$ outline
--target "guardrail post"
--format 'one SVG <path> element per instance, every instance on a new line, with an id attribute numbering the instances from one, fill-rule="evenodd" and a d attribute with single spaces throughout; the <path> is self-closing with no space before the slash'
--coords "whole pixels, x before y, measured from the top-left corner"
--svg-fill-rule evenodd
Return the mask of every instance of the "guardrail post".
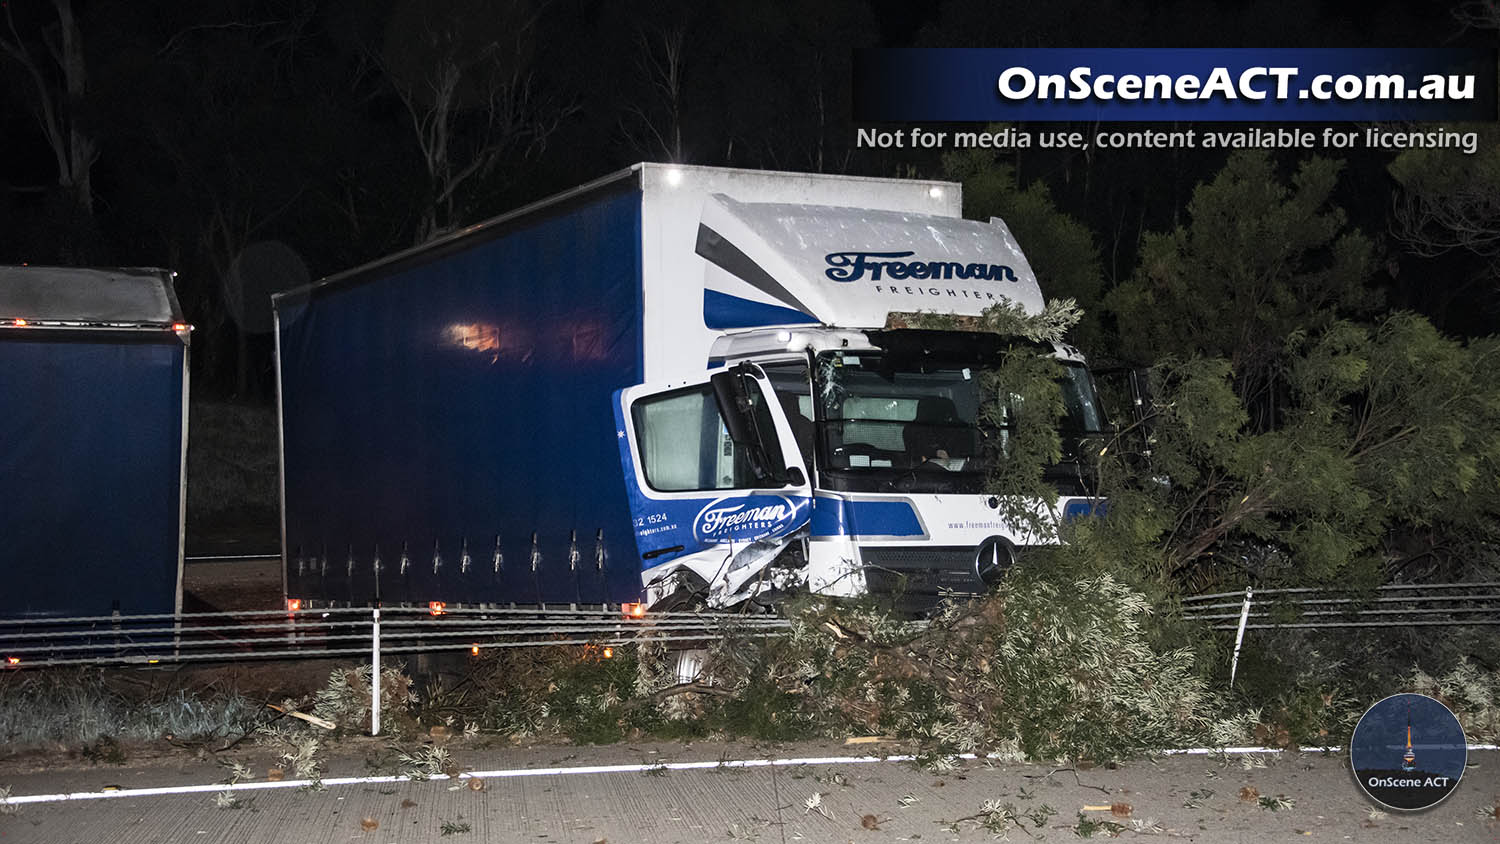
<path id="1" fill-rule="evenodd" d="M 380 607 L 377 605 L 372 608 L 372 657 L 371 692 L 372 696 L 371 707 L 371 736 L 378 736 L 380 732 L 380 691 L 381 675 L 380 652 Z"/>
<path id="2" fill-rule="evenodd" d="M 1232 658 L 1230 683 L 1232 689 L 1237 671 L 1237 666 L 1252 601 L 1253 587 L 1247 586 L 1238 625 Z"/>

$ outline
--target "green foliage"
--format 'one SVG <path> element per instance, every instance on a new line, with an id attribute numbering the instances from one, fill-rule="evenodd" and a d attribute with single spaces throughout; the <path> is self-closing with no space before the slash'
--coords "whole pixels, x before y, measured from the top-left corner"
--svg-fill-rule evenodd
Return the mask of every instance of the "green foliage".
<path id="1" fill-rule="evenodd" d="M 470 676 L 483 690 L 480 703 L 484 710 L 474 716 L 482 729 L 522 738 L 540 734 L 563 735 L 580 744 L 617 742 L 641 724 L 650 723 L 655 712 L 633 705 L 654 690 L 637 688 L 637 659 L 623 648 L 616 650 L 612 659 L 605 659 L 597 648 L 558 646 L 532 649 L 502 649 L 487 655 L 474 666 Z"/>
<path id="2" fill-rule="evenodd" d="M 1044 470 L 1062 458 L 1062 442 L 1056 424 L 1065 413 L 1060 384 L 1062 365 L 1048 354 L 1045 344 L 1058 343 L 1082 315 L 1072 299 L 1050 301 L 1041 313 L 1028 314 L 1017 304 L 1000 303 L 988 308 L 977 318 L 927 313 L 898 314 L 897 327 L 916 329 L 980 331 L 994 333 L 1013 342 L 996 362 L 978 372 L 980 403 L 975 420 L 984 436 L 983 445 L 987 469 L 985 491 L 1002 498 L 1001 513 L 1016 523 L 1027 525 L 1039 542 L 1052 535 L 1053 527 L 1044 510 L 1037 509 L 1036 502 L 1050 503 L 1056 499 L 1056 489 L 1042 478 Z"/>
<path id="3" fill-rule="evenodd" d="M 1427 279 L 1439 288 L 1439 305 L 1445 312 L 1453 297 L 1467 286 L 1494 282 L 1500 253 L 1500 139 L 1500 130 L 1491 124 L 1474 124 L 1463 129 L 1479 133 L 1476 153 L 1466 154 L 1454 149 L 1407 149 L 1398 154 L 1387 169 L 1400 188 L 1396 196 L 1393 233 L 1415 256 L 1433 258 L 1454 252 L 1468 253 L 1481 259 L 1476 275 Z M 1493 305 L 1496 301 L 1493 291 L 1488 298 Z"/>
<path id="4" fill-rule="evenodd" d="M 943 158 L 944 176 L 964 183 L 965 215 L 975 219 L 997 217 L 1004 220 L 1023 250 L 1049 301 L 1067 299 L 1082 303 L 1090 311 L 1101 297 L 1103 276 L 1093 235 L 1084 224 L 1058 210 L 1045 183 L 1037 181 L 1024 188 L 1019 187 L 1013 165 L 998 161 L 994 151 L 977 149 L 948 152 Z M 1088 320 L 1079 326 L 1078 343 L 1088 346 L 1098 335 L 1098 325 Z M 986 131 L 999 131 L 1000 126 L 990 126 Z"/>
<path id="5" fill-rule="evenodd" d="M 1222 704 L 1196 672 L 1194 654 L 1186 649 L 1156 647 L 1149 626 L 1150 600 L 1107 574 L 1079 579 L 1041 560 L 1018 567 L 996 592 L 970 604 L 949 606 L 929 624 L 916 626 L 864 608 L 826 604 L 812 605 L 797 615 L 792 635 L 768 648 L 784 668 L 770 672 L 790 688 L 802 688 L 802 708 L 829 728 L 892 734 L 907 738 L 929 753 L 949 754 L 988 749 L 1007 755 L 1044 759 L 1116 759 L 1149 749 L 1209 740 L 1214 735 Z"/>
<path id="6" fill-rule="evenodd" d="M 446 774 L 451 762 L 451 755 L 448 749 L 440 745 L 426 744 L 410 749 L 395 746 L 391 749 L 395 752 L 399 774 L 413 781 L 426 781 L 437 775 Z"/>
<path id="7" fill-rule="evenodd" d="M 1188 207 L 1191 222 L 1168 233 L 1148 235 L 1142 248 L 1140 266 L 1133 277 L 1109 293 L 1105 303 L 1118 319 L 1119 347 L 1125 357 L 1137 360 L 1201 356 L 1230 360 L 1240 394 L 1255 411 L 1275 397 L 1261 394 L 1274 384 L 1285 337 L 1294 333 L 1320 330 L 1341 314 L 1364 312 L 1376 302 L 1365 286 L 1373 267 L 1373 246 L 1365 236 L 1347 229 L 1344 213 L 1330 203 L 1341 165 L 1315 157 L 1300 164 L 1289 184 L 1283 184 L 1266 152 L 1236 152 L 1211 182 L 1198 186 Z"/>
<path id="8" fill-rule="evenodd" d="M 552 685 L 546 699 L 546 717 L 562 727 L 565 734 L 578 744 L 601 744 L 620 740 L 625 736 L 627 727 L 623 702 L 633 685 L 635 669 L 631 660 L 622 656 L 609 660 L 582 659 L 552 677 Z"/>
<path id="9" fill-rule="evenodd" d="M 1081 838 L 1091 838 L 1098 834 L 1102 834 L 1107 837 L 1116 837 L 1126 828 L 1122 825 L 1105 819 L 1093 819 L 1080 812 L 1077 816 L 1078 820 L 1074 828 L 1075 834 Z"/>
<path id="10" fill-rule="evenodd" d="M 1451 669 L 1435 677 L 1420 669 L 1414 669 L 1407 678 L 1406 687 L 1411 691 L 1427 694 L 1444 702 L 1458 717 L 1468 740 L 1492 742 L 1500 737 L 1500 671 L 1486 669 L 1465 658 L 1460 659 Z M 1495 642 L 1491 642 L 1489 652 L 1494 653 Z"/>
<path id="11" fill-rule="evenodd" d="M 1373 247 L 1331 202 L 1340 166 L 1324 159 L 1308 159 L 1284 182 L 1263 151 L 1233 154 L 1220 175 L 1196 189 L 1186 225 L 1148 239 L 1137 274 L 1109 296 L 1126 358 L 1157 361 L 1149 461 L 1119 438 L 1099 454 L 1100 493 L 1111 499 L 1113 542 L 1096 543 L 1117 573 L 1132 565 L 1157 581 L 1197 589 L 1223 582 L 1375 584 L 1419 558 L 1450 568 L 1459 557 L 1493 561 L 1500 511 L 1500 446 L 1500 391 L 1492 375 L 1500 347 L 1494 339 L 1461 344 L 1443 337 L 1423 318 L 1397 312 L 1368 325 L 1342 320 L 1375 304 L 1364 285 L 1373 268 Z M 1039 526 L 1032 501 L 1052 499 L 1042 468 L 1061 457 L 1055 422 L 1062 411 L 1053 362 L 1018 348 L 980 376 L 984 397 L 980 411 L 991 475 L 986 490 L 1004 497 L 1009 517 Z M 1012 173 L 987 153 L 965 153 L 947 159 L 951 174 L 964 179 L 971 199 L 1003 213 L 1029 207 L 1043 217 L 1056 213 L 1036 198 L 1019 204 Z M 911 327 L 962 328 L 1054 341 L 1078 315 L 1067 301 L 1054 321 L 997 306 L 971 322 L 915 314 Z"/>
<path id="12" fill-rule="evenodd" d="M 324 789 L 322 781 L 325 770 L 324 742 L 322 734 L 315 734 L 308 725 L 295 721 L 289 724 L 286 720 L 260 726 L 255 732 L 259 742 L 271 747 L 277 752 L 280 764 L 292 771 L 294 777 L 308 781 L 301 788 L 310 792 Z"/>
<path id="13" fill-rule="evenodd" d="M 1153 650 L 1142 622 L 1151 611 L 1146 597 L 1105 575 L 1069 584 L 1039 575 L 1029 567 L 1002 587 L 1007 612 L 996 660 L 999 681 L 1013 703 L 1006 713 L 1027 755 L 1038 758 L 1117 758 L 1154 747 L 1178 746 L 1207 734 L 1216 702 L 1204 683 L 1192 673 L 1193 657 L 1187 649 Z"/>
<path id="14" fill-rule="evenodd" d="M 715 707 L 707 720 L 716 732 L 766 741 L 788 741 L 808 738 L 820 732 L 818 722 L 801 710 L 802 702 L 796 694 L 762 676 L 753 676 L 740 689 Z"/>
<path id="15" fill-rule="evenodd" d="M 235 736 L 253 727 L 260 717 L 260 707 L 233 691 L 205 697 L 180 688 L 114 688 L 99 670 L 58 670 L 31 673 L 12 673 L 0 679 L 0 744 L 13 749 L 59 744 L 100 747 L 102 742 L 153 741 L 168 733 L 181 741 L 218 740 Z"/>
<path id="16" fill-rule="evenodd" d="M 1261 583 L 1300 585 L 1324 583 L 1377 584 L 1412 561 L 1403 543 L 1420 532 L 1443 538 L 1414 553 L 1480 571 L 1493 556 L 1500 495 L 1491 479 L 1500 476 L 1500 386 L 1492 376 L 1500 347 L 1493 339 L 1464 344 L 1441 336 L 1421 317 L 1398 312 L 1369 327 L 1337 320 L 1315 334 L 1296 332 L 1284 343 L 1287 396 L 1275 429 L 1257 433 L 1233 387 L 1230 365 L 1222 359 L 1165 360 L 1157 366 L 1153 451 L 1149 472 L 1170 482 L 1159 482 L 1122 463 L 1104 477 L 1114 485 L 1105 493 L 1122 501 L 1116 522 L 1136 543 L 1157 536 L 1163 555 L 1161 574 L 1196 588 L 1222 581 L 1241 585 L 1247 575 Z M 1170 527 L 1159 517 L 1170 513 Z"/>
<path id="17" fill-rule="evenodd" d="M 1409 691 L 1432 695 L 1448 704 L 1458 715 L 1472 741 L 1500 735 L 1500 674 L 1490 660 L 1500 644 L 1492 628 L 1449 628 L 1435 637 L 1429 628 L 1396 627 L 1340 631 L 1297 629 L 1258 630 L 1242 651 L 1233 694 L 1242 706 L 1258 709 L 1263 723 L 1256 728 L 1254 739 L 1260 744 L 1317 746 L 1343 743 L 1368 705 L 1394 692 Z M 1220 681 L 1227 679 L 1227 660 L 1220 660 L 1214 669 Z"/>
<path id="18" fill-rule="evenodd" d="M 1060 363 L 1031 346 L 1011 346 L 996 365 L 984 368 L 978 375 L 981 399 L 976 419 L 983 435 L 987 472 L 985 491 L 1001 497 L 1001 513 L 1017 524 L 1026 524 L 1039 541 L 1053 535 L 1052 523 L 1036 505 L 1039 500 L 1050 506 L 1056 499 L 1057 490 L 1043 479 L 1044 468 L 1060 461 L 1063 447 L 1056 423 L 1065 413 L 1059 381 L 1063 371 Z"/>
<path id="19" fill-rule="evenodd" d="M 1221 582 L 1374 584 L 1419 558 L 1450 569 L 1460 556 L 1493 561 L 1497 530 L 1497 459 L 1500 394 L 1495 385 L 1496 340 L 1463 345 L 1442 337 L 1421 317 L 1394 313 L 1371 325 L 1344 321 L 1342 315 L 1365 313 L 1375 302 L 1364 286 L 1373 268 L 1373 247 L 1330 201 L 1340 168 L 1336 162 L 1310 158 L 1285 182 L 1264 152 L 1234 153 L 1219 176 L 1195 190 L 1187 224 L 1147 241 L 1137 273 L 1108 296 L 1125 358 L 1157 361 L 1148 455 L 1122 436 L 1098 451 L 1099 492 L 1111 499 L 1110 538 L 1090 544 L 1104 569 L 1195 590 Z M 1041 467 L 1058 460 L 1060 442 L 1052 426 L 1061 408 L 1047 361 L 1016 353 L 981 376 L 986 397 L 980 415 L 992 467 L 987 490 L 1004 496 L 1010 516 L 1035 525 L 1025 502 L 1051 499 Z M 952 175 L 964 179 L 971 201 L 1021 221 L 1055 216 L 1041 193 L 1021 203 L 1011 170 L 986 153 L 964 152 L 945 161 Z M 1051 325 L 1013 309 L 994 308 L 972 324 L 913 319 L 912 327 L 965 328 L 1054 341 L 1076 316 L 1069 301 L 1065 322 Z"/>
<path id="20" fill-rule="evenodd" d="M 1021 304 L 1001 302 L 989 307 L 979 316 L 967 316 L 933 312 L 893 312 L 891 328 L 957 331 L 984 331 L 1011 338 L 1018 337 L 1038 343 L 1060 343 L 1068 331 L 1082 319 L 1083 313 L 1072 298 L 1066 299 L 1049 299 L 1041 312 L 1029 315 Z"/>
<path id="21" fill-rule="evenodd" d="M 336 669 L 331 672 L 325 687 L 315 692 L 313 714 L 337 725 L 336 734 L 362 734 L 370 729 L 372 690 L 372 668 L 368 664 Z M 381 676 L 381 732 L 388 736 L 410 731 L 416 726 L 410 712 L 418 700 L 411 678 L 399 667 L 391 666 L 383 669 Z"/>

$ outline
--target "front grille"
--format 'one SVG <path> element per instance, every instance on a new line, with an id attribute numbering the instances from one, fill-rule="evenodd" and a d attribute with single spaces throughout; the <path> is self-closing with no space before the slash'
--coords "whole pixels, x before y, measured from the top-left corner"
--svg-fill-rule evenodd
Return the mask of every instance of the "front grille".
<path id="1" fill-rule="evenodd" d="M 897 597 L 903 606 L 907 603 L 933 605 L 941 595 L 952 593 L 979 594 L 985 591 L 985 586 L 978 576 L 974 562 L 975 548 L 970 546 L 914 547 L 867 547 L 860 548 L 868 590 L 872 595 Z"/>

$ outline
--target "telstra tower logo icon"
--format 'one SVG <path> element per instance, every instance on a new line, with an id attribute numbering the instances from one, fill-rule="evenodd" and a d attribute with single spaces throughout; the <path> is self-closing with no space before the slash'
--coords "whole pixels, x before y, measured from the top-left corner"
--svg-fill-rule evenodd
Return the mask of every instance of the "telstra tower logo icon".
<path id="1" fill-rule="evenodd" d="M 1451 711 L 1438 700 L 1419 694 L 1400 694 L 1380 700 L 1363 715 L 1355 729 L 1350 743 L 1351 769 L 1362 790 L 1373 800 L 1385 807 L 1407 811 L 1426 809 L 1443 800 L 1456 788 L 1463 774 L 1467 758 L 1467 744 L 1461 725 Z"/>

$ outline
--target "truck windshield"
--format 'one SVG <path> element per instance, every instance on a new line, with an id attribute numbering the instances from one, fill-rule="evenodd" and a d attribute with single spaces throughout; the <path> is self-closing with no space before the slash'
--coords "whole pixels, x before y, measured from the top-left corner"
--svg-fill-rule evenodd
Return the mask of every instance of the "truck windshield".
<path id="1" fill-rule="evenodd" d="M 813 396 L 818 413 L 820 474 L 828 488 L 855 491 L 982 492 L 987 455 L 1005 453 L 1006 427 L 986 433 L 975 423 L 980 403 L 977 367 L 954 361 L 889 357 L 879 352 L 821 354 L 817 359 Z M 1084 365 L 1068 363 L 1061 381 L 1066 415 L 1057 421 L 1064 440 L 1065 462 L 1075 459 L 1080 439 L 1104 430 L 1093 380 Z M 1023 413 L 1018 396 L 1006 408 L 1007 414 Z M 998 448 L 986 448 L 985 436 L 999 437 Z"/>

